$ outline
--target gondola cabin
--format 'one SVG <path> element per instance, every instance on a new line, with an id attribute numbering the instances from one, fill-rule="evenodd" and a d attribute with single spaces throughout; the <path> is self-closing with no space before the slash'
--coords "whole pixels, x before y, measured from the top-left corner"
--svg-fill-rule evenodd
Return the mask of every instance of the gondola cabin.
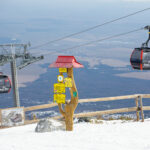
<path id="1" fill-rule="evenodd" d="M 144 29 L 147 30 L 148 30 L 148 35 L 149 33 L 148 40 L 144 43 L 142 44 L 141 48 L 135 48 L 131 55 L 130 59 L 130 63 L 131 63 L 133 69 L 144 70 L 150 70 L 150 47 L 149 49 L 148 44 L 150 40 L 150 26 L 145 26 Z"/>
<path id="2" fill-rule="evenodd" d="M 149 47 L 145 47 L 143 48 L 135 48 L 131 55 L 130 61 L 133 69 L 142 70 L 150 70 L 150 49 Z"/>
<path id="3" fill-rule="evenodd" d="M 11 83 L 9 77 L 5 75 L 1 74 L 0 75 L 0 94 L 5 93 L 9 93 L 11 89 Z"/>

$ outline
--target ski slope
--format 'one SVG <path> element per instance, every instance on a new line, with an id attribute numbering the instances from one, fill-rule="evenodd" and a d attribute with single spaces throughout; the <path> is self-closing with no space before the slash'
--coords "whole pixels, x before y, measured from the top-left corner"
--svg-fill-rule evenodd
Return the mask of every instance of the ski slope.
<path id="1" fill-rule="evenodd" d="M 144 123 L 140 122 L 134 122 L 132 121 L 128 122 L 124 122 L 120 120 L 112 121 L 103 121 L 103 123 L 99 124 L 84 123 L 80 123 L 74 124 L 74 132 L 58 131 L 43 133 L 38 133 L 34 132 L 36 124 L 28 125 L 19 127 L 15 127 L 6 129 L 0 129 L 0 150 L 150 150 L 150 119 L 146 119 Z"/>

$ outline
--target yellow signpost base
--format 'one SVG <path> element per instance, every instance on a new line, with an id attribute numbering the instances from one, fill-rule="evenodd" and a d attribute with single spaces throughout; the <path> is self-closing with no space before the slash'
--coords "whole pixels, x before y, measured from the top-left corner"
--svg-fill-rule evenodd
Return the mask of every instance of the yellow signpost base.
<path id="1" fill-rule="evenodd" d="M 58 104 L 61 103 L 65 104 L 66 95 L 64 94 L 54 94 L 54 102 L 57 102 Z"/>
<path id="2" fill-rule="evenodd" d="M 63 83 L 55 83 L 54 86 L 54 93 L 65 93 L 65 84 Z"/>
<path id="3" fill-rule="evenodd" d="M 72 86 L 72 79 L 67 77 L 67 78 L 64 79 L 65 85 L 65 87 L 71 88 Z"/>
<path id="4" fill-rule="evenodd" d="M 60 113 L 64 116 L 65 120 L 66 128 L 67 131 L 72 131 L 73 129 L 73 118 L 74 112 L 78 104 L 78 94 L 74 79 L 73 72 L 73 68 L 69 68 L 68 67 L 67 72 L 68 77 L 72 79 L 72 87 L 70 88 L 71 100 L 70 102 L 65 104 L 65 107 L 63 111 L 62 104 L 58 104 L 59 109 Z"/>

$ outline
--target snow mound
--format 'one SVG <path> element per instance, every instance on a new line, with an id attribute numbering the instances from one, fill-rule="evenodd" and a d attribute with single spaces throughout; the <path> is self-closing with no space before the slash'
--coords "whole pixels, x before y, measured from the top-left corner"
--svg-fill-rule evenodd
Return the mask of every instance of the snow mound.
<path id="1" fill-rule="evenodd" d="M 36 124 L 29 125 L 18 127 L 14 127 L 0 130 L 0 150 L 150 150 L 150 133 L 149 135 L 150 127 L 150 119 L 146 119 L 144 123 L 142 122 L 132 122 L 134 121 L 127 122 L 119 120 L 114 121 L 101 121 L 104 122 L 100 124 L 84 123 L 80 123 L 74 124 L 74 131 L 72 132 L 62 131 L 58 131 L 42 133 L 38 133 L 34 132 Z"/>
<path id="2" fill-rule="evenodd" d="M 57 120 L 46 118 L 48 119 L 43 119 L 39 121 L 35 129 L 35 132 L 50 132 L 60 130 L 65 130 L 65 128 L 63 124 L 59 121 L 55 121 Z"/>

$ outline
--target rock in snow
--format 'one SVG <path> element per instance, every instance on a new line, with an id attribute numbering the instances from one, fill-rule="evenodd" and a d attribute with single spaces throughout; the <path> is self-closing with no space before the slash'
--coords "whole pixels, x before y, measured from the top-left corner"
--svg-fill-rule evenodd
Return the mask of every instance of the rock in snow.
<path id="1" fill-rule="evenodd" d="M 47 119 L 40 120 L 37 125 L 35 129 L 35 132 L 50 132 L 60 130 L 65 130 L 65 129 L 62 123 L 53 119 L 51 119 L 47 118 Z"/>

